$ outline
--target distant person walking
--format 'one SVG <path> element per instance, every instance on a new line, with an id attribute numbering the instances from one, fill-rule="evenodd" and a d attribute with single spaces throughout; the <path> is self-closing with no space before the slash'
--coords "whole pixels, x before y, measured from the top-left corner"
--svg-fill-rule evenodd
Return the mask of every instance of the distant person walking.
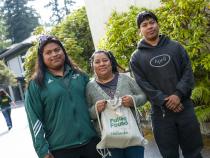
<path id="1" fill-rule="evenodd" d="M 11 106 L 10 104 L 12 101 L 8 94 L 2 89 L 0 91 L 0 104 L 1 110 L 6 121 L 8 129 L 9 131 L 12 127 L 12 123 L 11 114 Z"/>
<path id="2" fill-rule="evenodd" d="M 193 102 L 190 98 L 194 83 L 194 79 L 190 61 L 187 53 L 183 46 L 179 43 L 170 39 L 164 35 L 159 35 L 159 26 L 157 18 L 152 12 L 144 11 L 137 16 L 137 24 L 140 32 L 144 38 L 140 41 L 136 51 L 132 55 L 130 63 L 133 73 L 138 84 L 141 87 L 148 97 L 152 106 L 152 115 L 151 113 L 154 136 L 163 158 L 179 158 L 179 147 L 181 148 L 183 156 L 186 158 L 201 158 L 202 140 L 199 124 L 195 115 Z"/>

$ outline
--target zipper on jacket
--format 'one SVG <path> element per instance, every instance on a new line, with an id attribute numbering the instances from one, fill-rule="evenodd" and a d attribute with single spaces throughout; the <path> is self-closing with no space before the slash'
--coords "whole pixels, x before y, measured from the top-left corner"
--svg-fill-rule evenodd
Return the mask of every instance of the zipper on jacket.
<path id="1" fill-rule="evenodd" d="M 164 107 L 162 106 L 160 106 L 162 113 L 163 118 L 165 118 L 166 113 Z"/>

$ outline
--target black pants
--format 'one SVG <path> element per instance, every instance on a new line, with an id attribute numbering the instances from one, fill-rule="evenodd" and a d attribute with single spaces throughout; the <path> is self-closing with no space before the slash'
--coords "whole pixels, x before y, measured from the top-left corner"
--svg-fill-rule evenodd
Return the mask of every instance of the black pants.
<path id="1" fill-rule="evenodd" d="M 53 156 L 56 158 L 100 158 L 100 156 L 96 149 L 96 146 L 99 141 L 99 138 L 93 138 L 89 143 L 83 146 L 75 148 L 73 148 L 67 149 L 69 148 L 63 149 L 52 151 Z"/>
<path id="2" fill-rule="evenodd" d="M 202 158 L 201 153 L 200 153 L 203 146 L 201 133 L 200 132 L 199 124 L 195 115 L 193 107 L 188 107 L 188 108 L 183 111 L 184 112 L 176 113 L 171 113 L 167 115 L 163 118 L 162 115 L 158 115 L 152 114 L 152 118 L 153 130 L 156 142 L 163 158 L 179 158 L 179 147 L 181 148 L 184 158 Z"/>

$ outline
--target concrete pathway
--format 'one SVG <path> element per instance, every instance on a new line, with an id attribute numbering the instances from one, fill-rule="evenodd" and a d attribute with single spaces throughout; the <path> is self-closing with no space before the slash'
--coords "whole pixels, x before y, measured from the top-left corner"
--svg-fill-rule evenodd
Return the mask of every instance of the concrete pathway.
<path id="1" fill-rule="evenodd" d="M 12 111 L 13 128 L 9 131 L 8 132 L 7 127 L 3 116 L 0 111 L 0 158 L 15 158 L 13 157 L 22 158 L 37 158 L 37 156 L 34 150 L 30 133 L 27 121 L 25 110 L 22 103 L 16 103 L 18 104 Z M 153 134 L 149 131 L 147 130 L 145 134 L 146 134 L 146 138 L 149 140 L 149 144 L 146 145 L 145 150 L 145 158 L 161 158 L 161 157 L 156 144 L 154 140 Z M 203 151 L 203 158 L 210 158 L 210 138 L 205 137 L 204 141 L 206 145 Z"/>

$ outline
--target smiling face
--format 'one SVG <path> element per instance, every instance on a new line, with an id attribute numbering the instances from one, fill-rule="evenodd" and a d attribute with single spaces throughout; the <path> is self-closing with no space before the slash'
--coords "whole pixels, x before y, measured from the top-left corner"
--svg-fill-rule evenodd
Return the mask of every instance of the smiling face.
<path id="1" fill-rule="evenodd" d="M 49 70 L 59 70 L 63 68 L 64 66 L 65 57 L 64 53 L 62 49 L 58 44 L 52 42 L 50 43 L 49 43 L 44 46 L 43 53 L 43 57 L 44 63 Z"/>
<path id="2" fill-rule="evenodd" d="M 157 21 L 153 20 L 155 19 L 149 18 L 145 20 L 140 24 L 140 31 L 141 33 L 147 41 L 153 41 L 157 39 L 159 35 L 159 27 Z"/>
<path id="3" fill-rule="evenodd" d="M 106 55 L 102 52 L 98 53 L 97 52 L 94 56 L 93 62 L 92 64 L 95 74 L 100 78 L 107 78 L 108 76 L 112 76 L 112 65 L 110 60 L 107 55 Z"/>

